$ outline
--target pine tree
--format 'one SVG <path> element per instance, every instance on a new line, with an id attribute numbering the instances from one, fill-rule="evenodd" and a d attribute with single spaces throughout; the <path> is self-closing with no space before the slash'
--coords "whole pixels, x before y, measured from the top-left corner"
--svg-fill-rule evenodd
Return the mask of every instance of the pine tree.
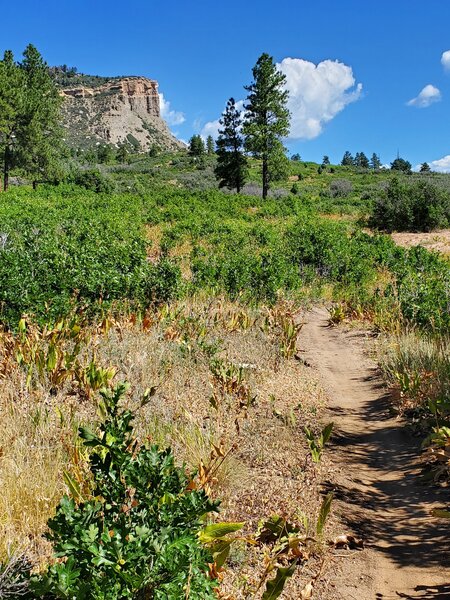
<path id="1" fill-rule="evenodd" d="M 343 166 L 351 166 L 354 164 L 354 160 L 353 157 L 349 151 L 346 151 L 342 159 L 341 164 Z"/>
<path id="2" fill-rule="evenodd" d="M 330 165 L 330 160 L 328 156 L 326 155 L 324 155 L 322 162 L 322 166 L 326 166 Z"/>
<path id="3" fill-rule="evenodd" d="M 20 120 L 23 114 L 24 96 L 24 74 L 15 61 L 11 51 L 6 51 L 3 59 L 0 63 L 0 152 L 3 174 L 3 188 L 6 192 L 9 182 L 9 174 L 16 161 L 17 140 L 17 136 L 20 124 Z"/>
<path id="4" fill-rule="evenodd" d="M 422 173 L 427 172 L 431 172 L 431 169 L 428 163 L 426 162 L 425 162 L 421 164 L 420 171 Z"/>
<path id="5" fill-rule="evenodd" d="M 205 152 L 205 145 L 200 135 L 196 134 L 197 135 L 193 135 L 189 141 L 189 153 L 191 156 L 198 157 L 203 156 Z"/>
<path id="6" fill-rule="evenodd" d="M 241 131 L 242 125 L 242 119 L 240 114 L 236 107 L 235 100 L 231 97 L 227 103 L 226 108 L 220 120 L 221 129 L 219 129 L 219 135 L 217 139 L 217 165 L 215 169 L 215 174 L 219 182 L 219 187 L 227 187 L 231 189 L 235 188 L 238 194 L 245 183 L 247 175 L 247 160 L 243 153 L 243 139 Z"/>
<path id="7" fill-rule="evenodd" d="M 284 163 L 287 164 L 286 151 L 281 140 L 288 135 L 290 114 L 287 108 L 288 92 L 284 87 L 286 79 L 285 75 L 278 71 L 272 57 L 264 52 L 259 58 L 252 71 L 254 80 L 250 85 L 245 87 L 248 92 L 243 132 L 245 137 L 245 149 L 262 162 L 262 174 L 263 198 L 267 197 L 270 182 L 280 175 Z"/>
<path id="8" fill-rule="evenodd" d="M 24 89 L 23 111 L 20 116 L 17 134 L 17 150 L 18 162 L 23 170 L 32 178 L 34 188 L 39 181 L 44 181 L 58 176 L 60 169 L 59 159 L 62 151 L 62 130 L 60 124 L 60 108 L 62 99 L 50 75 L 47 65 L 36 48 L 30 44 L 24 51 L 24 59 L 19 66 L 23 73 Z"/>
<path id="9" fill-rule="evenodd" d="M 358 157 L 356 165 L 357 166 L 361 168 L 368 169 L 369 167 L 369 161 L 367 157 L 364 153 L 365 152 L 356 153 Z"/>
<path id="10" fill-rule="evenodd" d="M 116 158 L 117 161 L 122 164 L 127 162 L 129 153 L 126 144 L 122 143 L 117 149 Z"/>
<path id="11" fill-rule="evenodd" d="M 215 145 L 213 137 L 210 134 L 207 138 L 206 145 L 207 154 L 209 154 L 210 155 L 215 153 Z"/>
<path id="12" fill-rule="evenodd" d="M 381 168 L 381 161 L 379 155 L 378 155 L 375 153 L 373 153 L 370 162 L 370 166 L 372 169 L 377 170 Z"/>
<path id="13" fill-rule="evenodd" d="M 408 161 L 398 156 L 397 157 L 391 164 L 391 170 L 397 171 L 401 171 L 405 173 L 410 174 L 411 172 L 411 163 Z"/>

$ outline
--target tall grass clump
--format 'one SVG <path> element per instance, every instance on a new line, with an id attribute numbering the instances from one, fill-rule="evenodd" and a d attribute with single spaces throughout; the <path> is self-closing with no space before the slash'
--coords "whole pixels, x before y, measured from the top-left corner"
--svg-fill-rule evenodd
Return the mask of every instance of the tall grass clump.
<path id="1" fill-rule="evenodd" d="M 417 332 L 410 331 L 383 341 L 380 346 L 379 359 L 380 365 L 388 381 L 399 389 L 403 403 L 416 407 L 428 408 L 430 401 L 438 400 L 449 403 L 450 410 L 450 337 L 446 336 L 439 337 L 418 335 Z"/>

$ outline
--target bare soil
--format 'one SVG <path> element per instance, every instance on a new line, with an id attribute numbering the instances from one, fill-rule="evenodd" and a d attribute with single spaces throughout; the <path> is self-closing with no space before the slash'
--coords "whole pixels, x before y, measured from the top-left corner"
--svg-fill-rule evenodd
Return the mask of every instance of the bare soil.
<path id="1" fill-rule="evenodd" d="M 420 245 L 429 250 L 435 250 L 446 254 L 450 254 L 450 229 L 449 229 L 425 233 L 415 233 L 403 232 L 393 233 L 392 237 L 396 244 L 405 247 L 411 247 Z"/>
<path id="2" fill-rule="evenodd" d="M 328 418 L 336 423 L 330 449 L 337 466 L 331 480 L 325 483 L 324 491 L 334 490 L 334 510 L 340 518 L 344 533 L 351 533 L 365 539 L 365 550 L 336 554 L 334 561 L 335 575 L 327 578 L 329 583 L 323 597 L 329 598 L 362 600 L 403 598 L 437 600 L 450 598 L 450 530 L 449 523 L 431 517 L 431 508 L 444 506 L 449 503 L 448 491 L 420 484 L 419 440 L 410 435 L 403 424 L 391 414 L 389 393 L 384 386 L 374 362 L 369 359 L 365 350 L 368 334 L 329 327 L 327 310 L 317 307 L 305 316 L 306 324 L 301 332 L 300 343 L 306 361 L 317 370 L 329 397 Z"/>

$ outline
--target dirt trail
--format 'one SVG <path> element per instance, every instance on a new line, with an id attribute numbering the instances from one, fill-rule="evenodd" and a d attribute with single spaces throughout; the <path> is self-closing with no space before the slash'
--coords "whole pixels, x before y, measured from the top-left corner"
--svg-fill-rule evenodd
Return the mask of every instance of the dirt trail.
<path id="1" fill-rule="evenodd" d="M 305 357 L 319 373 L 329 397 L 329 419 L 335 422 L 333 459 L 337 464 L 337 476 L 325 486 L 335 492 L 334 506 L 348 532 L 352 530 L 365 539 L 366 549 L 343 561 L 336 585 L 336 600 L 353 599 L 363 600 L 403 598 L 437 600 L 450 598 L 450 527 L 448 523 L 431 518 L 429 513 L 433 507 L 448 504 L 448 492 L 421 485 L 418 481 L 417 449 L 418 441 L 408 435 L 389 411 L 389 398 L 373 362 L 364 353 L 364 333 L 328 327 L 327 310 L 317 307 L 305 316 L 306 323 L 301 332 L 300 345 Z"/>

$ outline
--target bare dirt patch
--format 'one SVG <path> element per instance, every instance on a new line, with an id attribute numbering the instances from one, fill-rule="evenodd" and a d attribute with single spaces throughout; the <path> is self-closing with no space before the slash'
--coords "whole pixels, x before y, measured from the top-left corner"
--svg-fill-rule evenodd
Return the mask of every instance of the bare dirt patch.
<path id="1" fill-rule="evenodd" d="M 450 254 L 450 229 L 449 229 L 425 233 L 421 233 L 399 232 L 393 233 L 391 237 L 399 246 L 405 247 L 422 246 L 429 250 L 435 250 L 447 255 Z"/>

